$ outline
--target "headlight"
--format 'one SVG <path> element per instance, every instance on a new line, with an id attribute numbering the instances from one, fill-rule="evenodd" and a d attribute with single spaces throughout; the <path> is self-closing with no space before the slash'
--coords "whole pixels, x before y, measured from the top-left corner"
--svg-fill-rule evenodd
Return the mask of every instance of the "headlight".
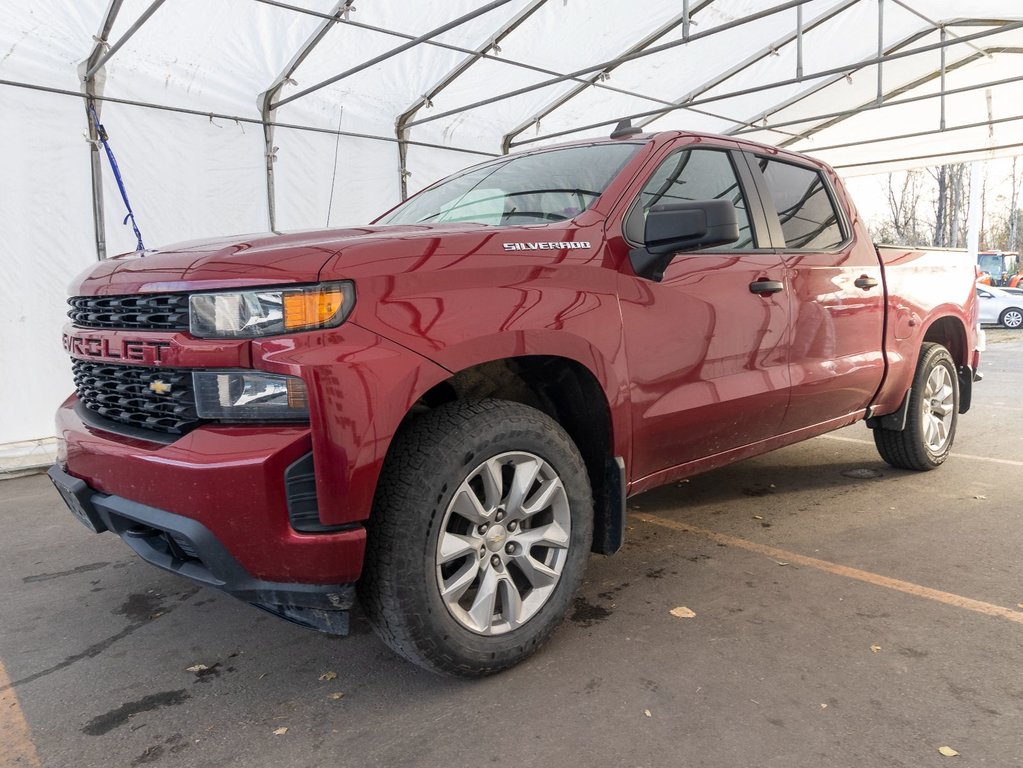
<path id="1" fill-rule="evenodd" d="M 228 420 L 305 420 L 309 418 L 308 404 L 304 382 L 298 377 L 257 372 L 227 372 L 197 371 L 192 373 L 197 413 L 200 418 Z"/>
<path id="2" fill-rule="evenodd" d="M 348 316 L 354 303 L 354 288 L 351 282 L 336 282 L 301 288 L 197 294 L 190 296 L 190 333 L 201 338 L 248 338 L 338 326 Z"/>

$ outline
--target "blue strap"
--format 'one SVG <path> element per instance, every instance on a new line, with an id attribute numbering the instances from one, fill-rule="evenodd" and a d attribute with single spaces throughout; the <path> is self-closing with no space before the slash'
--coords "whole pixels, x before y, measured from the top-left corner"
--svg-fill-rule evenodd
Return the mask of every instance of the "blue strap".
<path id="1" fill-rule="evenodd" d="M 104 127 L 100 122 L 94 106 L 90 105 L 89 110 L 92 116 L 97 135 L 105 150 L 123 201 L 128 212 L 121 224 L 127 224 L 130 220 L 132 228 L 137 239 L 137 250 L 140 254 L 145 251 L 142 235 L 136 223 L 135 216 L 129 201 L 121 174 L 116 159 L 108 142 L 108 137 Z"/>

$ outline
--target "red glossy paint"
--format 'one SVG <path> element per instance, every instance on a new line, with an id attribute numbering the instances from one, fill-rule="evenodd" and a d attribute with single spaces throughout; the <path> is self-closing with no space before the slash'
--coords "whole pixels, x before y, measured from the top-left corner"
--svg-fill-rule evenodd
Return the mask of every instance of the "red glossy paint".
<path id="1" fill-rule="evenodd" d="M 100 492 L 116 495 L 197 520 L 209 529 L 252 576 L 271 581 L 306 583 L 340 584 L 353 582 L 360 574 L 366 534 L 363 528 L 328 534 L 299 534 L 290 528 L 286 512 L 283 470 L 310 449 L 310 428 L 299 426 L 255 427 L 220 426 L 199 428 L 168 445 L 114 435 L 84 423 L 73 408 L 77 398 L 71 396 L 57 412 L 57 435 L 65 445 L 68 471 Z"/>
<path id="2" fill-rule="evenodd" d="M 285 467 L 312 450 L 320 515 L 325 524 L 359 523 L 369 516 L 380 469 L 395 434 L 419 397 L 457 372 L 492 361 L 534 355 L 565 357 L 589 370 L 605 397 L 591 407 L 610 416 L 613 456 L 624 457 L 631 493 L 849 424 L 867 415 L 893 412 L 903 400 L 924 335 L 939 328 L 960 365 L 977 366 L 973 267 L 946 253 L 876 250 L 838 178 L 825 166 L 797 155 L 720 137 L 675 132 L 628 138 L 642 146 L 591 208 L 567 222 L 511 227 L 458 224 L 366 228 L 234 238 L 113 259 L 91 268 L 71 286 L 71 295 L 113 295 L 352 280 L 357 297 L 353 313 L 339 328 L 247 341 L 208 341 L 184 334 L 65 329 L 65 345 L 71 356 L 159 367 L 251 368 L 303 377 L 311 400 L 309 426 L 202 426 L 169 445 L 120 436 L 81 422 L 71 397 L 58 412 L 58 429 L 67 446 L 67 471 L 98 489 L 195 519 L 207 526 L 250 573 L 266 580 L 315 584 L 353 582 L 359 577 L 365 536 L 361 527 L 339 533 L 299 534 L 289 527 L 283 481 Z M 758 250 L 698 252 L 676 256 L 661 283 L 638 277 L 632 272 L 622 220 L 658 163 L 681 146 L 770 155 L 824 170 L 848 221 L 844 245 L 829 252 L 786 251 L 771 228 L 758 223 Z M 590 242 L 590 248 L 507 250 L 508 242 Z M 770 297 L 749 292 L 750 282 L 780 280 L 785 290 Z M 874 276 L 880 284 L 867 292 L 852 285 L 860 276 Z M 163 345 L 159 354 L 144 351 L 144 343 Z"/>

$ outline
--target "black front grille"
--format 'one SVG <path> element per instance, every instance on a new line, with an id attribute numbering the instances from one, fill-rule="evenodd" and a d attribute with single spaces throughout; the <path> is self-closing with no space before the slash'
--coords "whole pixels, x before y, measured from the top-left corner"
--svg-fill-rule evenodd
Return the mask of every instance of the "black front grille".
<path id="1" fill-rule="evenodd" d="M 72 297 L 67 300 L 70 306 L 68 314 L 74 326 L 90 328 L 111 328 L 174 331 L 186 331 L 189 327 L 189 302 L 187 294 L 149 294 L 145 295 L 111 296 L 88 296 Z"/>
<path id="2" fill-rule="evenodd" d="M 201 423 L 196 411 L 191 371 L 170 369 L 159 369 L 74 360 L 73 365 L 74 380 L 79 399 L 87 409 L 105 418 L 119 423 L 170 434 L 184 434 Z"/>

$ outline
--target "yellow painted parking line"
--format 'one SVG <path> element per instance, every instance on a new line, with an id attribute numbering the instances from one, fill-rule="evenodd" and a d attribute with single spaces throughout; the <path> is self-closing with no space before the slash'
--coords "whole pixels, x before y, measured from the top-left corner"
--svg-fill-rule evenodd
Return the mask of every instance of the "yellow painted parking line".
<path id="1" fill-rule="evenodd" d="M 726 545 L 765 555 L 778 562 L 793 563 L 864 582 L 955 607 L 1023 624 L 1023 612 L 873 573 L 819 559 L 710 530 L 644 513 L 633 513 L 629 516 L 641 521 L 673 530 L 695 534 Z"/>
<path id="2" fill-rule="evenodd" d="M 41 764 L 17 698 L 2 662 L 0 662 L 0 764 L 14 768 L 41 768 Z"/>
<path id="3" fill-rule="evenodd" d="M 959 458 L 1013 466 L 1023 466 L 1023 461 L 980 456 L 976 455 L 954 452 L 950 455 L 955 458 Z M 818 437 L 825 439 L 874 446 L 874 441 L 827 434 Z"/>

